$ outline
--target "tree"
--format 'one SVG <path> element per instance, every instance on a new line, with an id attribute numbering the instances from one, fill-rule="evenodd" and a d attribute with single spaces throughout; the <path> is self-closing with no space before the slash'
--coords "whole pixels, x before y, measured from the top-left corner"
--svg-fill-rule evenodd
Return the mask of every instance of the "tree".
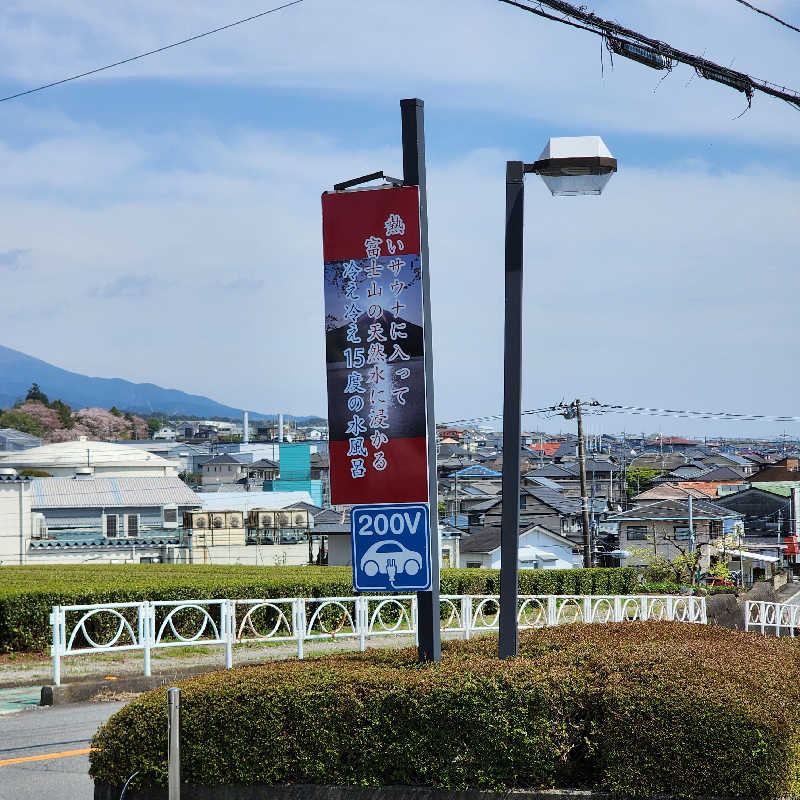
<path id="1" fill-rule="evenodd" d="M 628 467 L 626 471 L 627 491 L 627 495 L 629 499 L 640 492 L 648 488 L 652 482 L 661 472 L 655 469 L 644 467 Z"/>
<path id="2" fill-rule="evenodd" d="M 72 417 L 72 411 L 71 407 L 60 400 L 54 400 L 50 405 L 51 409 L 55 410 L 58 414 L 63 427 L 67 429 L 73 428 L 75 423 Z"/>
<path id="3" fill-rule="evenodd" d="M 149 431 L 151 435 L 156 433 L 164 424 L 164 420 L 158 417 L 150 417 L 147 422 L 147 426 Z"/>
<path id="4" fill-rule="evenodd" d="M 38 383 L 34 382 L 28 392 L 25 399 L 27 401 L 40 402 L 45 405 L 49 405 L 49 401 L 47 395 L 40 390 Z"/>
<path id="5" fill-rule="evenodd" d="M 110 413 L 117 417 L 123 417 L 122 413 L 116 406 L 112 406 L 110 410 Z"/>
<path id="6" fill-rule="evenodd" d="M 10 410 L 5 412 L 0 413 L 0 427 L 10 428 L 42 438 L 46 435 L 47 431 L 45 427 L 37 420 L 25 413 L 15 410 Z"/>

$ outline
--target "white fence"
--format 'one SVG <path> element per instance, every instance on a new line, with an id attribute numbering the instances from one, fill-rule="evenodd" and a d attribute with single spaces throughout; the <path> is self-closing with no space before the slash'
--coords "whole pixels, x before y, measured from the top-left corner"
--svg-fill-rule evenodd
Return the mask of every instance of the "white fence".
<path id="1" fill-rule="evenodd" d="M 362 652 L 371 640 L 388 635 L 417 635 L 417 601 L 415 595 L 353 597 L 153 601 L 53 607 L 51 615 L 52 636 L 53 684 L 61 684 L 61 658 L 74 655 L 142 650 L 145 676 L 151 675 L 151 653 L 155 649 L 215 645 L 224 647 L 226 668 L 233 667 L 233 645 L 249 643 L 294 643 L 298 659 L 303 658 L 305 641 L 350 639 L 357 641 Z M 707 623 L 705 598 L 690 596 L 553 596 L 521 595 L 517 612 L 520 630 L 578 622 L 600 623 L 639 620 L 671 620 L 695 623 Z M 474 634 L 499 629 L 499 596 L 442 595 L 441 630 L 469 638 Z"/>
<path id="2" fill-rule="evenodd" d="M 756 601 L 745 601 L 745 631 L 759 631 L 763 634 L 769 633 L 777 636 L 788 635 L 793 638 L 797 629 L 800 634 L 800 606 L 774 602 Z"/>

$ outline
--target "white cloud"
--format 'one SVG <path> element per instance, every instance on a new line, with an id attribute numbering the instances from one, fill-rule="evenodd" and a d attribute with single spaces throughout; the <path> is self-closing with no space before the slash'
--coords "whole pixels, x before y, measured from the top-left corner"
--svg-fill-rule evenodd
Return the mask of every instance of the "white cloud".
<path id="1" fill-rule="evenodd" d="M 92 81 L 118 81 L 123 78 L 217 81 L 247 86 L 288 87 L 341 92 L 372 99 L 390 96 L 424 96 L 429 102 L 554 121 L 567 126 L 592 124 L 603 129 L 677 135 L 706 135 L 713 132 L 735 141 L 797 141 L 794 110 L 779 101 L 757 96 L 758 113 L 732 121 L 745 107 L 744 97 L 728 88 L 693 77 L 690 68 L 680 67 L 659 86 L 661 74 L 618 57 L 613 72 L 606 53 L 606 78 L 600 75 L 600 40 L 594 36 L 489 0 L 449 0 L 438 3 L 410 0 L 402 4 L 307 0 L 302 4 L 239 27 L 92 77 Z M 64 5 L 53 0 L 13 1 L 0 8 L 0 46 L 4 51 L 3 75 L 28 87 L 151 49 L 264 9 L 242 0 L 221 5 L 209 2 L 172 2 L 108 3 L 92 0 Z M 652 0 L 632 4 L 621 0 L 598 0 L 595 11 L 683 49 L 775 82 L 800 88 L 796 34 L 728 0 L 676 0 L 668 4 Z M 793 7 L 777 8 L 792 17 Z"/>
<path id="2" fill-rule="evenodd" d="M 325 412 L 319 190 L 339 178 L 398 162 L 397 150 L 353 151 L 319 139 L 310 152 L 306 142 L 248 130 L 226 141 L 182 134 L 187 160 L 204 169 L 172 171 L 156 168 L 163 137 L 132 143 L 112 136 L 94 141 L 98 166 L 91 185 L 113 180 L 134 188 L 102 203 L 73 203 L 69 195 L 90 195 L 74 165 L 54 159 L 46 171 L 59 192 L 20 197 L 15 185 L 0 191 L 0 245 L 9 250 L 34 242 L 35 269 L 13 273 L 12 290 L 0 297 L 0 313 L 11 313 L 23 296 L 54 312 L 45 318 L 16 318 L 3 343 L 79 372 L 152 381 L 210 395 L 223 402 L 266 411 Z M 526 187 L 525 405 L 534 407 L 576 395 L 636 404 L 702 408 L 726 403 L 734 410 L 788 414 L 797 386 L 786 370 L 788 353 L 773 342 L 791 342 L 793 301 L 800 287 L 790 256 L 797 224 L 797 181 L 770 170 L 713 172 L 703 164 L 689 163 L 669 169 L 621 168 L 602 198 L 552 198 L 533 176 Z M 444 420 L 499 411 L 502 388 L 504 152 L 483 149 L 429 168 L 432 295 L 438 417 Z"/>
<path id="3" fill-rule="evenodd" d="M 744 106 L 743 96 L 677 69 L 654 91 L 662 75 L 622 59 L 601 79 L 598 39 L 487 0 L 363 4 L 309 0 L 298 7 L 89 80 L 107 82 L 124 101 L 132 77 L 148 77 L 154 101 L 161 82 L 248 87 L 295 87 L 292 122 L 231 125 L 210 107 L 189 122 L 164 112 L 162 125 L 115 127 L 91 108 L 72 106 L 60 89 L 0 106 L 5 121 L 0 144 L 0 254 L 24 253 L 25 270 L 5 270 L 0 315 L 11 321 L 2 342 L 75 371 L 161 383 L 258 410 L 325 413 L 322 325 L 320 191 L 338 180 L 380 169 L 400 173 L 397 135 L 383 147 L 377 133 L 352 143 L 346 118 L 320 122 L 315 97 L 359 98 L 365 107 L 386 108 L 386 97 L 423 96 L 430 120 L 492 122 L 483 149 L 460 141 L 456 129 L 448 156 L 428 159 L 437 414 L 445 420 L 500 411 L 502 390 L 504 162 L 508 158 L 533 158 L 543 145 L 502 131 L 503 122 L 517 117 L 558 134 L 602 132 L 621 162 L 603 198 L 552 199 L 534 177 L 527 181 L 525 406 L 537 406 L 577 395 L 635 404 L 791 413 L 798 388 L 790 363 L 799 280 L 793 267 L 798 185 L 784 159 L 798 144 L 796 111 L 758 96 L 752 112 L 733 122 Z M 114 60 L 260 10 L 248 2 L 115 3 L 11 0 L 0 8 L 1 79 L 32 84 Z M 795 36 L 727 0 L 597 1 L 596 12 L 721 62 L 800 87 Z M 694 140 L 692 161 L 673 154 L 673 143 Z M 150 95 L 131 103 L 130 118 L 147 109 Z M 775 13 L 792 16 L 793 4 L 774 2 Z M 20 315 L 20 297 L 33 307 Z"/>

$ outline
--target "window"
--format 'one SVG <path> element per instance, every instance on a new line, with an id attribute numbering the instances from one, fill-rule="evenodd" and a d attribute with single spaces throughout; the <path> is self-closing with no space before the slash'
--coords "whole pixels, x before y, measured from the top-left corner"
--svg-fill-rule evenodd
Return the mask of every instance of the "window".
<path id="1" fill-rule="evenodd" d="M 466 568 L 481 568 L 482 566 L 481 562 L 467 561 L 466 564 Z"/>
<path id="2" fill-rule="evenodd" d="M 130 537 L 137 537 L 139 533 L 139 516 L 135 514 L 131 515 L 127 515 L 126 521 L 127 523 L 127 535 Z"/>
<path id="3" fill-rule="evenodd" d="M 630 526 L 626 528 L 627 541 L 643 541 L 647 540 L 647 526 Z"/>
<path id="4" fill-rule="evenodd" d="M 164 512 L 164 523 L 176 523 L 178 520 L 178 512 L 177 508 L 165 508 L 163 514 Z"/>
<path id="5" fill-rule="evenodd" d="M 690 530 L 688 526 L 674 526 L 674 538 L 677 540 L 682 540 L 688 541 L 690 538 Z"/>
<path id="6" fill-rule="evenodd" d="M 105 533 L 107 538 L 114 538 L 118 535 L 117 522 L 117 515 L 110 515 L 106 517 L 106 528 Z"/>

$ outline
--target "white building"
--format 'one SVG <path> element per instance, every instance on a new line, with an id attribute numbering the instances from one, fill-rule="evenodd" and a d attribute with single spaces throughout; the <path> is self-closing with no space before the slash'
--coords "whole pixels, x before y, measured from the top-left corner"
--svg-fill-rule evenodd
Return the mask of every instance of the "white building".
<path id="1" fill-rule="evenodd" d="M 582 566 L 581 556 L 574 551 L 575 545 L 568 539 L 539 526 L 535 526 L 519 534 L 519 569 L 568 569 Z M 501 551 L 500 543 L 501 531 L 500 527 L 490 527 L 462 538 L 460 545 L 460 567 L 500 569 Z"/>
<path id="2" fill-rule="evenodd" d="M 74 477 L 77 471 L 97 477 L 131 477 L 178 476 L 181 462 L 168 460 L 142 449 L 108 442 L 92 441 L 82 437 L 76 441 L 50 444 L 0 456 L 0 468 L 12 468 L 20 472 L 24 470 L 35 470 L 48 473 L 51 477 Z"/>
<path id="3" fill-rule="evenodd" d="M 31 480 L 26 478 L 18 479 L 12 470 L 0 470 L 0 566 L 10 564 L 25 564 L 27 549 L 32 533 L 33 517 L 31 513 Z"/>

